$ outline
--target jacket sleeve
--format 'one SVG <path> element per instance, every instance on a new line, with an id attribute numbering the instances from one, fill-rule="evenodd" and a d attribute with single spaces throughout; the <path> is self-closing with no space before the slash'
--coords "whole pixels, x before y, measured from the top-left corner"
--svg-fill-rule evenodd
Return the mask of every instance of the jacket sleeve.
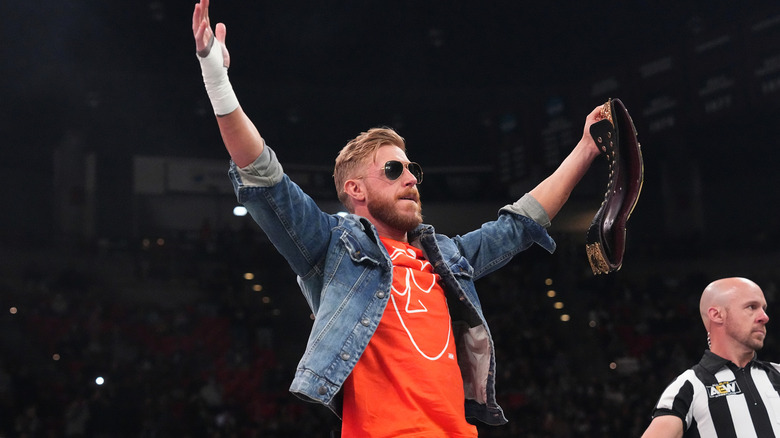
<path id="1" fill-rule="evenodd" d="M 229 173 L 238 201 L 245 206 L 252 217 L 265 233 L 276 248 L 287 261 L 296 274 L 304 279 L 321 272 L 321 262 L 327 250 L 330 237 L 330 231 L 338 220 L 322 211 L 313 200 L 285 174 L 272 149 L 266 145 L 262 154 L 253 163 L 241 169 L 231 162 Z"/>
<path id="2" fill-rule="evenodd" d="M 556 248 L 556 244 L 545 228 L 536 221 L 528 216 L 519 213 L 517 209 L 505 207 L 500 210 L 498 219 L 484 224 L 478 229 L 453 239 L 458 246 L 460 254 L 467 259 L 473 268 L 475 280 L 484 276 L 507 264 L 514 256 L 535 244 L 540 246 L 552 254 Z"/>
<path id="3" fill-rule="evenodd" d="M 512 204 L 507 205 L 501 208 L 499 212 L 509 212 L 528 217 L 547 229 L 551 224 L 548 214 L 537 200 L 531 194 L 525 194 L 525 195 Z"/>

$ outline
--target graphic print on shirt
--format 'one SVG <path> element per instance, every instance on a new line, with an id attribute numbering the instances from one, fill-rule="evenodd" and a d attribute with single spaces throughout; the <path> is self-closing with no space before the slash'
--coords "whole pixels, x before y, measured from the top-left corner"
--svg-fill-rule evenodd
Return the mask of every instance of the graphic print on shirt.
<path id="1" fill-rule="evenodd" d="M 425 302 L 436 285 L 438 277 L 433 272 L 430 263 L 426 260 L 417 258 L 413 250 L 392 247 L 391 259 L 394 267 L 393 272 L 395 277 L 399 275 L 398 281 L 394 281 L 390 301 L 406 333 L 415 349 L 425 358 L 429 360 L 438 360 L 447 351 L 451 334 L 451 324 L 449 324 L 449 316 L 447 310 L 447 332 L 444 338 L 444 343 L 440 351 L 436 348 L 430 348 L 434 351 L 425 351 L 415 338 L 415 329 L 408 324 L 411 315 L 428 313 L 429 309 Z"/>
<path id="2" fill-rule="evenodd" d="M 720 382 L 714 385 L 707 386 L 709 398 L 715 398 L 725 396 L 742 394 L 742 391 L 739 386 L 736 380 L 731 380 L 733 381 Z"/>

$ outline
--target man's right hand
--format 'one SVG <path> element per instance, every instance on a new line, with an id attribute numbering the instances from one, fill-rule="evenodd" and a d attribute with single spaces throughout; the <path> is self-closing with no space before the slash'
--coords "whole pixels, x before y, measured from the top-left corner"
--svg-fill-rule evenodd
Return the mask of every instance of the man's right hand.
<path id="1" fill-rule="evenodd" d="M 264 142 L 255 126 L 242 110 L 239 104 L 227 77 L 227 71 L 230 61 L 230 57 L 225 45 L 226 29 L 224 24 L 218 23 L 212 31 L 208 12 L 209 0 L 201 0 L 195 6 L 192 21 L 192 29 L 197 52 L 200 61 L 207 93 L 214 108 L 223 141 L 232 159 L 240 168 L 250 164 L 263 152 Z M 218 54 L 209 54 L 214 46 L 222 48 L 222 66 L 219 65 L 219 58 L 213 59 Z"/>
<path id="2" fill-rule="evenodd" d="M 209 0 L 201 0 L 194 8 L 192 23 L 192 28 L 196 46 L 196 51 L 200 57 L 206 57 L 209 53 L 212 46 L 214 36 L 220 43 L 222 48 L 223 64 L 225 67 L 229 67 L 230 59 L 228 51 L 225 44 L 226 34 L 226 26 L 222 23 L 217 23 L 215 31 L 211 27 L 208 12 Z"/>

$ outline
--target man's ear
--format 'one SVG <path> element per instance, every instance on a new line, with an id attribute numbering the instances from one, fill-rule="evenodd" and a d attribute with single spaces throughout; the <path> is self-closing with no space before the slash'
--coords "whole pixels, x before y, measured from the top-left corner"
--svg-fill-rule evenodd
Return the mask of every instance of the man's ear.
<path id="1" fill-rule="evenodd" d="M 355 202 L 363 202 L 365 199 L 365 190 L 363 185 L 361 181 L 351 179 L 345 182 L 344 190 L 347 195 Z"/>
<path id="2" fill-rule="evenodd" d="M 717 306 L 713 306 L 708 308 L 707 313 L 709 319 L 711 323 L 716 323 L 720 324 L 723 323 L 724 316 L 724 308 Z"/>

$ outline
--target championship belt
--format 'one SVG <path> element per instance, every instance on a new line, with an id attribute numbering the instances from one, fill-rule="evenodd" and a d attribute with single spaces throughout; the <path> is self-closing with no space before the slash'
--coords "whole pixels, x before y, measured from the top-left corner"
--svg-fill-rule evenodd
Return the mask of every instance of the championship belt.
<path id="1" fill-rule="evenodd" d="M 601 108 L 603 119 L 590 126 L 590 134 L 609 162 L 609 180 L 603 201 L 586 234 L 586 253 L 594 275 L 609 273 L 621 269 L 625 248 L 626 224 L 637 202 L 643 184 L 644 170 L 641 149 L 634 124 L 623 103 L 618 99 L 609 99 Z"/>

